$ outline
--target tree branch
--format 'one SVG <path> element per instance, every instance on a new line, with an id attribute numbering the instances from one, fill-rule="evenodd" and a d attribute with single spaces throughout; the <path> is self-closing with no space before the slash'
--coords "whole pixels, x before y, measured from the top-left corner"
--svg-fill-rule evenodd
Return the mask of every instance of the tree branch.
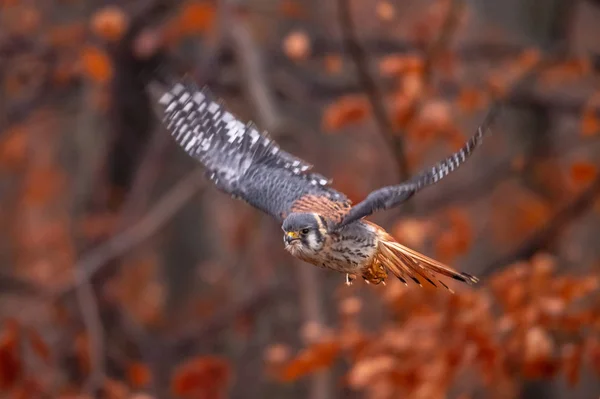
<path id="1" fill-rule="evenodd" d="M 147 239 L 166 223 L 170 220 L 173 215 L 204 187 L 204 170 L 200 168 L 190 173 L 182 179 L 150 209 L 150 211 L 135 224 L 91 250 L 80 259 L 74 267 L 83 271 L 76 277 L 74 281 L 61 287 L 54 292 L 54 296 L 59 298 L 71 293 L 88 280 L 107 262 L 124 254 Z"/>
<path id="2" fill-rule="evenodd" d="M 401 138 L 394 130 L 391 120 L 388 115 L 384 104 L 382 94 L 375 81 L 372 77 L 369 70 L 369 62 L 366 54 L 359 42 L 355 32 L 356 31 L 351 14 L 350 0 L 337 0 L 338 8 L 339 23 L 342 29 L 344 46 L 346 50 L 352 58 L 355 64 L 361 86 L 367 95 L 373 111 L 374 116 L 380 132 L 393 154 L 400 180 L 406 180 L 409 176 L 409 169 L 405 154 L 404 144 Z"/>
<path id="3" fill-rule="evenodd" d="M 243 76 L 243 83 L 247 95 L 252 101 L 258 115 L 260 123 L 277 138 L 281 138 L 285 134 L 289 134 L 289 131 L 285 131 L 285 120 L 279 111 L 267 79 L 258 48 L 254 43 L 244 21 L 231 14 L 230 10 L 226 10 L 227 26 L 231 27 L 230 33 L 234 48 Z M 294 259 L 295 268 L 298 274 L 300 290 L 300 304 L 305 322 L 312 322 L 321 325 L 325 325 L 325 319 L 322 300 L 317 278 L 312 267 Z M 313 377 L 309 397 L 317 399 L 325 399 L 331 397 L 332 382 L 330 372 L 325 372 Z"/>
<path id="4" fill-rule="evenodd" d="M 483 276 L 488 276 L 503 267 L 517 261 L 531 257 L 537 252 L 544 249 L 565 230 L 567 225 L 580 216 L 593 205 L 596 199 L 600 194 L 600 175 L 577 197 L 558 212 L 555 215 L 549 222 L 535 233 L 528 239 L 511 252 L 487 265 L 480 273 Z"/>
<path id="5" fill-rule="evenodd" d="M 451 0 L 450 4 L 449 4 L 446 16 L 438 34 L 428 47 L 425 53 L 424 74 L 426 81 L 430 82 L 431 80 L 432 69 L 439 56 L 449 44 L 455 32 L 459 22 L 460 12 L 463 8 L 464 4 L 463 0 Z"/>

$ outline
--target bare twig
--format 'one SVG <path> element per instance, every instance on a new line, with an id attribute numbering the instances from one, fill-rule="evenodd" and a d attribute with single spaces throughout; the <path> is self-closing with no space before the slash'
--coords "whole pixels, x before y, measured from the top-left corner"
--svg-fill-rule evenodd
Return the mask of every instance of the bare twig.
<path id="1" fill-rule="evenodd" d="M 90 278 L 107 262 L 125 253 L 141 243 L 152 235 L 161 227 L 171 219 L 176 212 L 197 194 L 204 185 L 204 169 L 197 169 L 192 172 L 182 179 L 151 208 L 149 212 L 136 223 L 122 232 L 109 239 L 104 243 L 91 250 L 78 261 L 75 268 L 82 271 L 74 281 L 61 287 L 55 291 L 55 297 L 61 297 L 70 293 Z"/>
<path id="2" fill-rule="evenodd" d="M 600 176 L 592 182 L 590 186 L 558 212 L 555 215 L 548 223 L 541 228 L 522 244 L 505 256 L 492 262 L 484 268 L 480 274 L 487 276 L 504 266 L 519 260 L 528 258 L 532 256 L 537 252 L 544 249 L 565 230 L 565 227 L 575 219 L 580 216 L 594 204 L 596 199 L 600 194 Z"/>
<path id="3" fill-rule="evenodd" d="M 58 289 L 54 296 L 58 299 L 75 290 L 84 323 L 89 339 L 92 372 L 87 382 L 88 390 L 94 392 L 104 380 L 104 335 L 97 302 L 90 279 L 105 264 L 138 245 L 153 234 L 193 197 L 204 184 L 203 170 L 199 169 L 192 172 L 178 183 L 138 222 L 131 227 L 92 250 L 75 264 L 75 278 L 73 282 Z"/>
<path id="4" fill-rule="evenodd" d="M 283 133 L 285 123 L 283 118 L 277 109 L 267 82 L 265 70 L 260 52 L 253 40 L 251 34 L 245 23 L 235 16 L 233 10 L 228 9 L 225 5 L 224 17 L 228 22 L 230 38 L 232 42 L 235 55 L 240 66 L 239 70 L 242 76 L 241 81 L 247 96 L 249 97 L 259 117 L 260 123 L 275 136 L 280 135 Z"/>
<path id="5" fill-rule="evenodd" d="M 221 309 L 212 316 L 207 319 L 201 320 L 193 325 L 175 333 L 167 338 L 167 345 L 177 352 L 187 349 L 196 342 L 201 342 L 203 338 L 210 337 L 216 337 L 220 331 L 224 329 L 239 315 L 243 314 L 254 313 L 263 308 L 273 304 L 273 298 L 283 291 L 281 287 L 271 286 L 265 286 L 246 297 L 236 301 L 230 306 Z"/>
<path id="6" fill-rule="evenodd" d="M 243 82 L 247 96 L 251 99 L 259 117 L 261 124 L 277 138 L 281 138 L 290 132 L 285 130 L 285 118 L 281 116 L 268 83 L 258 48 L 254 43 L 244 21 L 238 19 L 233 22 L 234 16 L 227 12 L 228 24 L 231 28 L 230 32 L 236 54 L 242 71 L 244 71 Z M 319 286 L 313 268 L 298 261 L 294 261 L 299 279 L 301 308 L 306 323 L 316 323 L 322 326 L 325 325 L 325 319 Z M 309 398 L 322 399 L 331 397 L 332 384 L 330 372 L 323 372 L 313 377 L 309 394 Z"/>
<path id="7" fill-rule="evenodd" d="M 338 0 L 338 6 L 339 22 L 342 29 L 344 46 L 352 58 L 356 66 L 359 79 L 362 86 L 367 95 L 372 108 L 375 119 L 383 138 L 387 142 L 395 160 L 400 180 L 406 180 L 409 176 L 409 169 L 405 154 L 404 144 L 401 138 L 394 130 L 391 120 L 387 114 L 382 93 L 370 73 L 368 57 L 359 42 L 351 13 L 350 0 Z"/>
<path id="8" fill-rule="evenodd" d="M 425 79 L 430 82 L 432 69 L 440 54 L 448 45 L 451 40 L 458 25 L 461 10 L 463 9 L 464 4 L 463 0 L 451 0 L 445 19 L 437 35 L 429 45 L 425 53 L 424 72 Z"/>

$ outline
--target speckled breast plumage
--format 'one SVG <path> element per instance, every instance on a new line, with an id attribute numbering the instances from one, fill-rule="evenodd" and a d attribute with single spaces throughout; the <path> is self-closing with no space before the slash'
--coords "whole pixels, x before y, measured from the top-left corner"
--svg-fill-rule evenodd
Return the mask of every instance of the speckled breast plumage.
<path id="1" fill-rule="evenodd" d="M 298 248 L 298 250 L 291 250 L 292 255 L 317 266 L 338 271 L 338 272 L 360 274 L 373 263 L 377 250 L 378 240 L 376 230 L 370 225 L 360 221 L 349 225 L 339 231 L 333 232 L 325 236 L 325 241 L 323 247 L 318 251 L 308 251 Z"/>

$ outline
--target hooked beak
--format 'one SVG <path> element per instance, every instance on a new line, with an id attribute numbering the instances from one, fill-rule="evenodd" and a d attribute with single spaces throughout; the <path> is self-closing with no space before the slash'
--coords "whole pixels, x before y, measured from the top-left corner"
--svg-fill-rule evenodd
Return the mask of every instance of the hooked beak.
<path id="1" fill-rule="evenodd" d="M 298 233 L 294 232 L 286 232 L 284 236 L 284 240 L 286 244 L 290 244 L 292 241 L 300 239 Z"/>

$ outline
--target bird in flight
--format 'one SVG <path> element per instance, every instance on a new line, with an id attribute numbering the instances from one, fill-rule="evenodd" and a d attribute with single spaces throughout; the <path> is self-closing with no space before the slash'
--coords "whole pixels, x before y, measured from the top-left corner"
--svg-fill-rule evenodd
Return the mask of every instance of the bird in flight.
<path id="1" fill-rule="evenodd" d="M 344 273 L 347 285 L 360 275 L 367 283 L 378 284 L 386 281 L 389 271 L 405 284 L 411 280 L 420 286 L 424 280 L 437 287 L 437 283 L 449 289 L 438 277 L 445 276 L 472 285 L 479 280 L 470 274 L 459 272 L 398 242 L 380 226 L 363 219 L 377 211 L 392 208 L 407 200 L 418 191 L 439 181 L 463 164 L 481 142 L 496 113 L 494 106 L 483 123 L 461 149 L 429 169 L 398 185 L 384 187 L 372 192 L 361 202 L 355 205 L 342 193 L 331 187 L 331 180 L 313 171 L 311 164 L 283 150 L 265 133 L 260 133 L 253 124 L 245 124 L 236 118 L 206 87 L 201 88 L 186 80 L 165 85 L 159 93 L 158 104 L 164 124 L 179 146 L 204 166 L 208 177 L 220 190 L 255 207 L 277 219 L 282 225 L 285 249 L 293 256 L 314 265 Z"/>

